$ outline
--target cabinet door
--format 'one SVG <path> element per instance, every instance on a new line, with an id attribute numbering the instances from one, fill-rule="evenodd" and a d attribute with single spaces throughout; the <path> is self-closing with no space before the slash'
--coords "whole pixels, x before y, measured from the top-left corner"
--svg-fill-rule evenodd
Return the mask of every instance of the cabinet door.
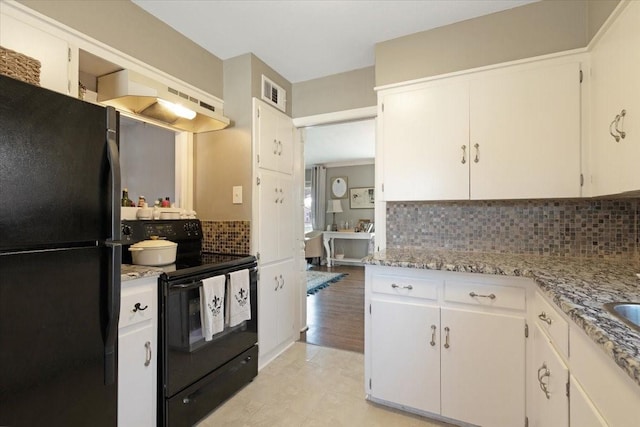
<path id="1" fill-rule="evenodd" d="M 150 322 L 143 322 L 131 328 L 127 328 L 119 334 L 118 355 L 119 362 L 118 367 L 118 426 L 127 427 L 151 427 L 156 425 L 156 403 L 155 380 L 157 374 L 155 353 L 156 345 L 155 329 Z"/>
<path id="2" fill-rule="evenodd" d="M 508 427 L 523 425 L 525 417 L 525 319 L 517 316 L 484 313 L 455 309 L 441 308 L 441 358 L 442 368 L 441 399 L 442 415 L 451 418 L 483 426 Z"/>
<path id="3" fill-rule="evenodd" d="M 595 196 L 640 190 L 640 175 L 637 170 L 640 157 L 640 84 L 640 31 L 638 24 L 640 20 L 640 2 L 633 1 L 628 4 L 621 14 L 596 44 L 592 52 L 591 67 L 591 87 L 592 91 L 591 110 L 591 159 L 590 163 L 592 191 Z M 612 125 L 615 118 L 624 108 L 626 115 L 620 122 L 619 127 L 627 135 L 616 142 L 609 132 L 615 132 Z"/>
<path id="4" fill-rule="evenodd" d="M 29 56 L 40 61 L 41 65 L 40 74 L 40 86 L 66 95 L 70 94 L 69 79 L 69 47 L 66 41 L 19 21 L 3 13 L 0 17 L 0 44 L 4 47 Z"/>
<path id="5" fill-rule="evenodd" d="M 258 226 L 259 240 L 259 245 L 258 249 L 261 263 L 268 263 L 279 259 L 279 216 L 281 195 L 278 174 L 268 172 L 264 172 L 259 174 L 260 183 L 257 187 L 258 195 L 259 222 Z"/>
<path id="6" fill-rule="evenodd" d="M 569 403 L 566 390 L 569 375 L 567 367 L 553 347 L 550 340 L 537 324 L 533 329 L 534 360 L 530 367 L 529 377 L 533 383 L 532 392 L 533 412 L 530 418 L 532 422 L 530 427 L 567 427 L 569 423 Z"/>
<path id="7" fill-rule="evenodd" d="M 293 260 L 284 261 L 260 267 L 260 277 L 258 297 L 259 301 L 259 343 L 261 355 L 266 355 L 284 343 L 293 342 L 294 320 L 294 304 L 296 293 L 296 283 L 293 266 Z"/>
<path id="8" fill-rule="evenodd" d="M 471 82 L 470 97 L 470 128 L 471 162 L 470 199 L 490 199 L 580 197 L 580 173 L 581 113 L 580 66 L 578 62 L 562 64 L 534 64 L 518 67 L 511 67 L 480 74 Z"/>
<path id="9" fill-rule="evenodd" d="M 277 125 L 277 139 L 279 147 L 278 155 L 279 159 L 279 164 L 278 171 L 288 174 L 293 174 L 293 124 L 291 118 L 285 115 L 279 114 Z"/>
<path id="10" fill-rule="evenodd" d="M 410 88 L 405 91 L 387 94 L 380 100 L 383 104 L 382 125 L 384 199 L 388 201 L 407 200 L 426 200 L 469 199 L 469 144 L 468 139 L 469 127 L 468 82 L 458 81 L 417 88 Z"/>
<path id="11" fill-rule="evenodd" d="M 276 171 L 278 170 L 280 157 L 278 155 L 280 148 L 277 137 L 278 127 L 278 117 L 276 111 L 269 107 L 260 105 L 257 107 L 258 113 L 257 123 L 258 127 L 258 142 L 257 142 L 259 158 L 258 164 L 260 168 Z"/>
<path id="12" fill-rule="evenodd" d="M 280 193 L 278 207 L 278 255 L 280 259 L 293 257 L 294 253 L 295 229 L 295 207 L 293 201 L 293 182 L 291 176 L 281 176 L 278 183 Z"/>
<path id="13" fill-rule="evenodd" d="M 434 413 L 440 413 L 440 359 L 439 308 L 423 305 L 371 300 L 371 395 L 376 398 L 417 409 Z"/>
<path id="14" fill-rule="evenodd" d="M 569 406 L 570 410 L 570 414 L 569 418 L 571 427 L 607 427 L 608 425 L 604 420 L 597 409 L 593 404 L 586 393 L 577 381 L 572 375 L 570 378 L 570 402 Z"/>

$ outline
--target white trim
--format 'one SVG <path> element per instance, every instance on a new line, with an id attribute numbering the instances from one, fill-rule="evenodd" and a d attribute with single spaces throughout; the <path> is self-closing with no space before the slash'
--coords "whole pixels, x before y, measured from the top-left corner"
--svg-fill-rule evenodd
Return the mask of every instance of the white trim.
<path id="1" fill-rule="evenodd" d="M 189 211 L 193 209 L 194 170 L 193 139 L 193 133 L 184 131 L 186 132 L 176 132 L 175 137 L 175 195 L 177 206 Z"/>
<path id="2" fill-rule="evenodd" d="M 580 54 L 587 53 L 588 49 L 585 47 L 533 57 L 516 60 L 495 64 L 452 72 L 433 76 L 384 85 L 374 87 L 374 91 L 379 91 L 403 87 L 420 83 L 424 83 L 454 77 L 468 75 L 480 72 L 503 68 L 518 65 L 565 57 Z"/>
<path id="3" fill-rule="evenodd" d="M 377 106 L 372 106 L 370 107 L 365 107 L 354 109 L 335 112 L 321 114 L 296 118 L 293 119 L 293 123 L 295 127 L 299 128 L 318 125 L 328 124 L 358 120 L 376 117 L 377 113 Z"/>
<path id="4" fill-rule="evenodd" d="M 374 158 L 369 159 L 361 159 L 348 161 L 324 163 L 323 165 L 327 168 L 344 167 L 353 166 L 368 165 L 372 165 L 376 163 Z M 305 165 L 305 169 L 306 167 L 307 165 Z"/>

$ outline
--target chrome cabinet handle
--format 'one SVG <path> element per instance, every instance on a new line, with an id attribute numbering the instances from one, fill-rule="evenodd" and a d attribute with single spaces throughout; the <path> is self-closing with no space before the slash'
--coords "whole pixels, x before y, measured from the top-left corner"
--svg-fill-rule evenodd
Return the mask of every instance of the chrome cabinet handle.
<path id="1" fill-rule="evenodd" d="M 488 298 L 492 300 L 496 299 L 496 298 L 495 294 L 492 293 L 488 295 L 478 294 L 472 291 L 469 294 L 470 297 Z"/>
<path id="2" fill-rule="evenodd" d="M 466 163 L 466 145 L 462 145 L 461 148 L 463 153 L 462 156 L 461 163 L 464 164 Z"/>
<path id="3" fill-rule="evenodd" d="M 448 327 L 446 327 L 444 328 L 445 332 L 445 342 L 444 347 L 448 349 L 450 347 L 449 342 L 449 336 L 450 328 Z"/>
<path id="4" fill-rule="evenodd" d="M 134 313 L 138 311 L 143 311 L 147 309 L 148 307 L 148 305 L 146 305 L 143 307 L 141 307 L 141 302 L 140 304 L 139 302 L 135 304 L 133 310 L 132 310 Z"/>
<path id="5" fill-rule="evenodd" d="M 278 154 L 278 142 L 275 138 L 273 141 L 274 150 L 273 148 L 273 154 L 276 155 Z"/>
<path id="6" fill-rule="evenodd" d="M 403 289 L 412 290 L 413 289 L 412 285 L 398 285 L 394 283 L 390 285 L 393 289 L 400 288 L 398 289 Z"/>
<path id="7" fill-rule="evenodd" d="M 619 114 L 618 116 L 617 114 L 616 116 L 612 122 L 610 124 L 609 129 L 610 135 L 614 138 L 616 142 L 619 142 L 620 140 L 620 136 L 613 133 L 612 128 L 615 123 L 617 127 L 617 122 L 620 118 Z"/>
<path id="8" fill-rule="evenodd" d="M 545 378 L 549 378 L 551 374 L 550 370 L 547 368 L 546 363 L 543 363 L 541 367 L 538 370 L 538 379 L 540 388 L 543 392 L 548 400 L 549 398 L 550 400 L 550 393 L 548 389 L 548 383 L 544 382 Z"/>
<path id="9" fill-rule="evenodd" d="M 274 279 L 276 283 L 275 289 L 273 290 L 277 291 L 279 287 L 279 283 L 278 278 L 277 276 L 274 276 Z"/>
<path id="10" fill-rule="evenodd" d="M 548 317 L 547 316 L 545 312 L 543 311 L 540 315 L 539 313 L 538 318 L 543 321 L 550 325 L 552 324 L 552 319 Z"/>
<path id="11" fill-rule="evenodd" d="M 432 331 L 431 335 L 431 339 L 430 344 L 431 346 L 435 346 L 436 342 L 435 344 L 436 328 L 437 330 L 436 325 L 431 325 L 431 331 Z"/>
<path id="12" fill-rule="evenodd" d="M 279 287 L 281 289 L 282 289 L 285 283 L 285 281 L 283 277 L 281 276 L 283 275 L 280 275 L 281 283 Z"/>
<path id="13" fill-rule="evenodd" d="M 144 365 L 145 367 L 150 365 L 152 357 L 152 353 L 150 340 L 145 343 L 145 348 L 146 356 Z"/>
<path id="14" fill-rule="evenodd" d="M 477 143 L 473 145 L 476 150 L 476 154 L 474 159 L 474 163 L 478 163 L 479 161 L 479 144 Z"/>
<path id="15" fill-rule="evenodd" d="M 627 110 L 623 109 L 620 114 L 616 116 L 615 125 L 614 127 L 617 133 L 619 134 L 620 138 L 624 139 L 626 136 L 626 132 L 622 131 L 624 130 L 619 129 L 618 125 L 621 119 L 622 119 L 624 125 L 624 118 L 626 115 L 626 111 Z"/>

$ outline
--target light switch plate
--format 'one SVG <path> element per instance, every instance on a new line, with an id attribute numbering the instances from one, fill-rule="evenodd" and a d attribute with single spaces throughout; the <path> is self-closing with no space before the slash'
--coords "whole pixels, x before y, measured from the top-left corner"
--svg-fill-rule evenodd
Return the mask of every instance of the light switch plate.
<path id="1" fill-rule="evenodd" d="M 233 186 L 233 204 L 242 204 L 242 186 Z"/>

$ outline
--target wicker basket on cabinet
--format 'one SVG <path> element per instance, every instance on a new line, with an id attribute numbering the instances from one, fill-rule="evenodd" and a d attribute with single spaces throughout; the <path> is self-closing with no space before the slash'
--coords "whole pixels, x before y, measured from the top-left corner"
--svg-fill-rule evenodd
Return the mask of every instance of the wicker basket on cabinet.
<path id="1" fill-rule="evenodd" d="M 0 46 L 0 74 L 5 75 L 18 80 L 35 85 L 40 85 L 40 71 L 41 65 L 40 61 L 15 51 Z"/>

